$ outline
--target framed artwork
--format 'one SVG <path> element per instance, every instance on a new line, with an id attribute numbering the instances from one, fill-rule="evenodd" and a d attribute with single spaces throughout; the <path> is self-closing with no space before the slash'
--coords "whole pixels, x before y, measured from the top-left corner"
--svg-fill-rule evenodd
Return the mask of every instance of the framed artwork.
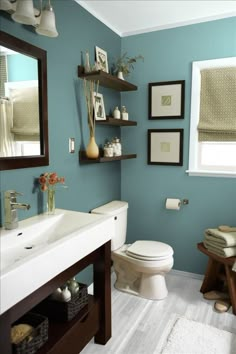
<path id="1" fill-rule="evenodd" d="M 95 120 L 106 120 L 106 117 L 104 104 L 103 95 L 99 93 L 94 92 L 94 116 Z"/>
<path id="2" fill-rule="evenodd" d="M 185 90 L 185 81 L 183 80 L 181 81 L 175 81 L 163 82 L 149 83 L 149 119 L 184 119 L 184 112 Z"/>
<path id="3" fill-rule="evenodd" d="M 108 73 L 109 71 L 108 67 L 107 52 L 100 48 L 96 46 L 95 49 L 96 55 L 96 59 L 97 65 L 99 68 L 99 69 Z"/>
<path id="4" fill-rule="evenodd" d="M 164 165 L 183 166 L 183 137 L 184 129 L 148 129 L 148 164 L 155 165 Z"/>

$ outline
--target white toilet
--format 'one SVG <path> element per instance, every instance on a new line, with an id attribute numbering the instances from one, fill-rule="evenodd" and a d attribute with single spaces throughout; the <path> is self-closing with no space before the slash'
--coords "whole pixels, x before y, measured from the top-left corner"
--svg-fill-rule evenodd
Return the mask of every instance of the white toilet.
<path id="1" fill-rule="evenodd" d="M 126 238 L 128 203 L 123 201 L 113 201 L 90 211 L 94 213 L 114 216 L 115 222 L 115 236 L 111 241 L 111 247 L 113 264 L 117 278 L 114 286 L 119 290 L 142 297 L 149 299 L 158 300 L 164 299 L 168 293 L 165 280 L 165 274 L 169 272 L 173 266 L 173 251 L 172 247 L 164 243 L 156 241 L 137 241 L 132 244 L 125 244 Z"/>

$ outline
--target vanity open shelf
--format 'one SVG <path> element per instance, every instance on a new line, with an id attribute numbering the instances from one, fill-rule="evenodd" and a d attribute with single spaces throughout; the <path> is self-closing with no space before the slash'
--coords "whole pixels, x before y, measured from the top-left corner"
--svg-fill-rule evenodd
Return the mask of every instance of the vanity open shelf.
<path id="1" fill-rule="evenodd" d="M 108 116 L 107 115 L 106 120 L 100 120 L 96 121 L 96 125 L 102 125 L 119 126 L 137 126 L 137 122 L 135 121 L 128 120 L 116 119 L 112 117 Z"/>
<path id="2" fill-rule="evenodd" d="M 54 353 L 66 353 L 70 350 L 69 347 L 64 345 L 70 336 L 70 342 L 69 346 L 72 348 L 83 348 L 88 342 L 91 338 L 92 335 L 95 335 L 99 328 L 99 306 L 98 301 L 95 300 L 93 296 L 89 295 L 89 304 L 82 309 L 81 309 L 77 316 L 72 320 L 65 323 L 62 323 L 54 321 L 49 321 L 49 338 L 47 342 L 37 352 L 37 354 Z M 65 352 L 62 351 L 64 347 Z"/>
<path id="3" fill-rule="evenodd" d="M 100 85 L 107 88 L 113 89 L 117 91 L 133 91 L 137 90 L 137 86 L 125 80 L 122 80 L 112 75 L 101 70 L 91 72 L 87 73 L 84 72 L 84 67 L 82 66 L 78 66 L 78 77 L 83 78 L 87 78 L 85 79 L 90 80 L 99 81 L 99 85 Z"/>
<path id="4" fill-rule="evenodd" d="M 0 343 L 1 353 L 8 354 L 12 354 L 10 334 L 12 324 L 26 313 L 37 309 L 37 305 L 46 298 L 57 288 L 89 265 L 93 265 L 94 295 L 89 295 L 88 305 L 82 308 L 76 316 L 71 320 L 67 322 L 60 322 L 49 319 L 49 327 L 48 340 L 37 352 L 37 354 L 78 354 L 94 336 L 95 343 L 104 344 L 111 338 L 111 283 L 110 276 L 111 246 L 110 241 L 108 241 L 68 268 L 63 271 L 45 284 L 9 309 L 0 316 Z"/>
<path id="5" fill-rule="evenodd" d="M 129 154 L 118 156 L 108 157 L 104 157 L 102 156 L 103 152 L 100 152 L 100 156 L 96 159 L 91 159 L 87 158 L 86 153 L 85 151 L 80 151 L 79 154 L 79 159 L 81 163 L 100 163 L 116 161 L 123 160 L 132 159 L 137 157 L 137 155 L 135 154 Z"/>

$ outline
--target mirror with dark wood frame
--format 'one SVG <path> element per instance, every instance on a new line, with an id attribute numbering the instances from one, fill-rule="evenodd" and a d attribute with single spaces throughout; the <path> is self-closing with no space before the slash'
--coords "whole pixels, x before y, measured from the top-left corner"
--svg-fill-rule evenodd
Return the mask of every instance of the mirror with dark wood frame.
<path id="1" fill-rule="evenodd" d="M 46 51 L 0 30 L 0 67 L 1 71 L 0 90 L 0 111 L 1 115 L 0 120 L 0 170 L 4 170 L 24 168 L 30 167 L 45 166 L 49 164 L 48 127 L 47 83 L 47 55 Z M 34 72 L 30 77 L 29 73 L 32 65 Z M 27 72 L 26 76 L 22 76 L 23 71 Z M 10 52 L 17 55 L 9 55 Z M 22 69 L 26 64 L 26 70 Z M 8 73 L 10 66 L 12 71 Z M 20 78 L 20 82 L 15 78 Z M 4 52 L 9 53 L 5 55 Z"/>

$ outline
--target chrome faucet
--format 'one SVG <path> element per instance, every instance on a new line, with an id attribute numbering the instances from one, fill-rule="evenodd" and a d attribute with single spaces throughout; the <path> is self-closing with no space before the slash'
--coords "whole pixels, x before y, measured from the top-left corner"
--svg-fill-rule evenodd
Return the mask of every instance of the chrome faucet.
<path id="1" fill-rule="evenodd" d="M 30 205 L 28 204 L 22 203 L 18 203 L 16 199 L 17 195 L 23 195 L 13 190 L 7 190 L 9 191 L 5 191 L 4 201 L 5 217 L 5 229 L 9 230 L 14 229 L 18 227 L 18 220 L 17 209 L 21 209 L 26 210 L 30 209 Z"/>

